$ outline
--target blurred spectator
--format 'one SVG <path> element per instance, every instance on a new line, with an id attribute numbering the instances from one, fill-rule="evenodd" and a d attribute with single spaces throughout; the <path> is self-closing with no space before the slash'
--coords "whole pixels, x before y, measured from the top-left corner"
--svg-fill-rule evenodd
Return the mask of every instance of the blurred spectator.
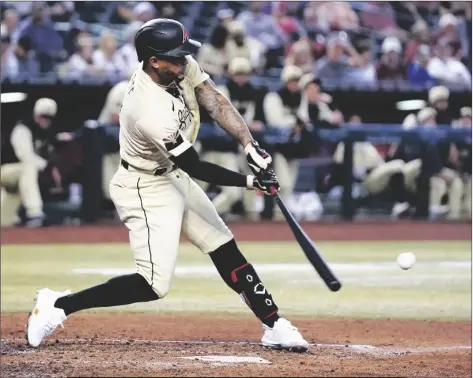
<path id="1" fill-rule="evenodd" d="M 123 100 L 127 90 L 132 71 L 129 72 L 127 79 L 120 82 L 114 85 L 107 95 L 107 97 L 98 119 L 104 132 L 103 148 L 104 152 L 102 160 L 102 190 L 105 198 L 110 199 L 109 185 L 111 180 L 119 167 L 120 163 L 119 144 L 119 114 Z"/>
<path id="2" fill-rule="evenodd" d="M 442 197 L 448 193 L 448 211 L 447 218 L 451 220 L 456 220 L 460 218 L 461 214 L 464 186 L 463 181 L 458 173 L 452 168 L 451 161 L 452 154 L 458 155 L 454 145 L 441 143 L 436 146 L 441 168 L 439 173 L 432 177 L 431 182 L 430 204 L 432 213 L 437 213 L 439 208 L 443 212 L 441 204 Z M 418 125 L 425 127 L 435 127 L 439 124 L 436 120 L 438 116 L 438 112 L 433 108 L 428 107 L 420 110 L 417 116 Z M 446 105 L 441 103 L 446 101 L 443 97 L 437 101 L 433 101 L 439 108 L 439 102 L 443 108 Z M 447 88 L 436 87 L 443 89 Z"/>
<path id="3" fill-rule="evenodd" d="M 2 34 L 0 42 L 1 62 L 1 77 L 2 79 L 6 77 L 11 78 L 16 78 L 19 73 L 19 63 L 17 57 L 15 56 L 13 48 L 10 43 L 10 36 Z"/>
<path id="4" fill-rule="evenodd" d="M 304 73 L 308 73 L 312 72 L 314 66 L 314 62 L 313 45 L 311 39 L 307 36 L 303 36 L 291 46 L 285 61 L 285 66 L 296 66 L 300 68 Z"/>
<path id="5" fill-rule="evenodd" d="M 59 1 L 50 7 L 50 12 L 51 20 L 55 22 L 69 22 L 74 13 L 75 5 L 73 1 Z"/>
<path id="6" fill-rule="evenodd" d="M 245 31 L 245 34 L 255 39 L 264 45 L 267 50 L 276 49 L 281 47 L 287 42 L 287 38 L 274 17 L 261 12 L 262 2 L 256 1 L 252 1 L 250 4 L 250 9 L 242 12 L 238 15 L 237 20 L 242 23 Z"/>
<path id="7" fill-rule="evenodd" d="M 252 71 L 251 63 L 248 59 L 240 57 L 232 60 L 230 63 L 228 70 L 230 77 L 226 85 L 219 87 L 220 91 L 228 98 L 232 101 L 232 103 L 242 116 L 251 131 L 256 132 L 261 132 L 264 127 L 262 120 L 262 115 L 257 110 L 256 90 L 249 81 L 249 76 Z"/>
<path id="8" fill-rule="evenodd" d="M 217 16 L 220 24 L 224 25 L 226 26 L 234 21 L 234 12 L 232 9 L 226 8 L 224 9 L 222 9 L 217 12 Z"/>
<path id="9" fill-rule="evenodd" d="M 286 130 L 289 137 L 286 143 L 282 143 L 277 146 L 277 152 L 273 156 L 274 168 L 279 180 L 281 188 L 280 192 L 283 197 L 289 198 L 293 191 L 297 176 L 299 164 L 298 157 L 302 157 L 303 151 L 299 150 L 297 140 L 301 135 L 301 131 L 304 126 L 304 122 L 299 118 L 298 114 L 300 110 L 302 96 L 298 83 L 303 74 L 302 70 L 296 66 L 287 66 L 282 70 L 281 77 L 284 86 L 277 92 L 269 92 L 264 99 L 263 106 L 266 122 L 272 127 Z M 280 210 L 276 209 L 275 219 L 282 218 Z"/>
<path id="10" fill-rule="evenodd" d="M 40 227 L 43 223 L 43 205 L 38 178 L 39 173 L 48 168 L 51 170 L 51 175 L 57 187 L 61 187 L 61 177 L 56 167 L 48 167 L 48 159 L 53 149 L 51 132 L 50 127 L 57 112 L 57 105 L 54 100 L 47 98 L 40 98 L 34 105 L 32 117 L 18 122 L 9 135 L 9 142 L 2 148 L 1 175 L 2 199 L 2 225 L 4 225 L 4 207 L 9 208 L 11 212 L 7 217 L 10 223 L 15 223 L 15 216 L 21 203 L 26 208 L 27 227 Z"/>
<path id="11" fill-rule="evenodd" d="M 452 46 L 452 55 L 460 58 L 467 55 L 466 45 L 462 51 L 462 44 L 460 36 L 459 24 L 459 20 L 453 15 L 449 13 L 445 13 L 439 18 L 438 27 L 439 28 L 435 34 L 437 44 L 448 45 Z"/>
<path id="12" fill-rule="evenodd" d="M 377 82 L 376 71 L 375 66 L 372 61 L 372 57 L 371 44 L 369 40 L 365 40 L 358 43 L 357 48 L 357 52 L 360 58 L 358 66 L 348 68 L 346 75 L 348 83 L 362 87 L 368 87 L 372 86 Z"/>
<path id="13" fill-rule="evenodd" d="M 412 37 L 406 48 L 405 53 L 405 59 L 407 64 L 409 64 L 415 59 L 418 52 L 419 47 L 425 45 L 429 47 L 431 40 L 429 28 L 427 23 L 423 20 L 419 20 L 412 26 L 411 31 Z"/>
<path id="14" fill-rule="evenodd" d="M 237 21 L 234 21 L 227 24 L 227 26 L 230 36 L 227 40 L 225 47 L 229 61 L 231 61 L 235 58 L 240 57 L 248 59 L 251 63 L 253 70 L 259 70 L 263 68 L 265 63 L 263 53 L 264 47 L 257 41 L 244 35 L 243 25 Z"/>
<path id="15" fill-rule="evenodd" d="M 437 126 L 436 118 L 437 114 L 436 110 L 434 108 L 430 107 L 425 107 L 418 112 L 417 117 L 417 126 L 426 127 L 433 126 L 431 127 Z"/>
<path id="16" fill-rule="evenodd" d="M 463 63 L 457 58 L 453 56 L 453 50 L 451 46 L 447 44 L 439 43 L 436 47 L 436 56 L 431 59 L 427 67 L 428 73 L 441 84 L 449 86 L 460 86 L 466 88 L 471 89 L 471 82 L 472 78 L 471 74 Z"/>
<path id="17" fill-rule="evenodd" d="M 229 78 L 225 84 L 217 88 L 229 99 L 239 112 L 252 132 L 256 135 L 264 129 L 261 111 L 259 111 L 259 106 L 256 88 L 253 87 L 249 81 L 249 76 L 252 71 L 250 60 L 239 56 L 231 61 L 228 68 Z M 202 145 L 205 160 L 221 165 L 233 171 L 240 171 L 240 165 L 244 166 L 248 171 L 247 164 L 240 164 L 239 143 L 231 138 L 227 140 L 210 140 L 202 141 Z M 212 201 L 219 214 L 227 215 L 231 210 L 233 205 L 239 200 L 244 199 L 245 210 L 250 218 L 254 219 L 257 215 L 254 205 L 256 197 L 249 192 L 245 200 L 243 191 L 239 188 L 233 187 L 222 187 L 220 192 Z M 245 154 L 240 154 L 243 158 Z"/>
<path id="18" fill-rule="evenodd" d="M 307 7 L 304 10 L 304 20 L 307 28 L 312 28 L 321 29 L 325 31 L 336 30 L 353 30 L 358 29 L 359 25 L 358 16 L 348 3 L 344 2 L 315 1 L 309 3 Z"/>
<path id="19" fill-rule="evenodd" d="M 127 71 L 118 53 L 117 48 L 118 45 L 116 37 L 110 30 L 105 29 L 100 36 L 99 47 L 92 54 L 92 63 L 94 68 L 100 73 L 113 76 L 120 75 L 124 75 Z"/>
<path id="20" fill-rule="evenodd" d="M 333 98 L 321 92 L 321 82 L 311 74 L 304 74 L 299 81 L 299 87 L 302 92 L 302 96 L 300 109 L 298 115 L 303 122 L 306 123 L 311 122 L 315 127 L 324 128 L 332 128 L 337 127 L 344 121 L 341 112 L 337 110 L 333 111 L 329 106 Z"/>
<path id="21" fill-rule="evenodd" d="M 3 16 L 3 21 L 1 25 L 1 34 L 9 36 L 10 43 L 14 45 L 18 42 L 20 34 L 20 28 L 18 22 L 18 15 L 15 9 L 6 9 Z"/>
<path id="22" fill-rule="evenodd" d="M 449 98 L 450 92 L 446 87 L 442 86 L 437 86 L 430 89 L 428 94 L 428 98 L 429 102 L 432 107 L 436 112 L 436 123 L 443 125 L 452 125 L 453 121 L 453 117 L 449 110 Z"/>
<path id="23" fill-rule="evenodd" d="M 31 18 L 26 24 L 20 35 L 20 39 L 27 40 L 31 50 L 35 52 L 36 58 L 39 64 L 39 68 L 41 72 L 47 72 L 52 71 L 54 64 L 60 57 L 63 52 L 63 40 L 53 26 L 47 15 L 47 4 L 43 2 L 34 2 L 32 6 L 32 14 Z"/>
<path id="24" fill-rule="evenodd" d="M 472 203 L 471 195 L 472 191 L 472 148 L 471 143 L 460 142 L 455 144 L 457 152 L 456 163 L 456 167 L 462 176 L 464 187 L 463 205 L 462 207 L 468 218 L 471 219 Z M 471 107 L 464 107 L 460 109 L 460 118 L 455 123 L 455 127 L 472 129 L 472 111 Z"/>
<path id="25" fill-rule="evenodd" d="M 117 3 L 119 4 L 113 11 L 110 17 L 110 23 L 129 23 L 133 21 L 137 21 L 146 22 L 158 16 L 156 8 L 152 3 L 148 2 L 140 2 L 130 1 L 128 2 Z"/>
<path id="26" fill-rule="evenodd" d="M 3 1 L 2 4 L 3 7 L 8 8 L 15 9 L 18 16 L 22 19 L 30 15 L 31 13 L 34 2 L 32 1 Z"/>
<path id="27" fill-rule="evenodd" d="M 447 208 L 441 205 L 441 200 L 445 192 L 445 181 L 440 175 L 442 168 L 442 163 L 437 145 L 430 145 L 426 151 L 423 151 L 421 145 L 417 144 L 403 142 L 392 147 L 387 157 L 391 161 L 403 160 L 404 164 L 402 170 L 405 188 L 411 193 L 418 193 L 418 182 L 422 169 L 422 156 L 428 165 L 425 169 L 425 173 L 430 177 L 430 193 L 426 193 L 429 197 L 430 209 L 429 209 L 431 216 L 435 217 L 445 214 Z M 418 112 L 414 119 L 411 120 L 411 114 L 405 121 L 406 127 L 408 121 L 412 127 L 436 127 L 435 117 L 437 112 L 432 108 L 427 107 Z"/>
<path id="28" fill-rule="evenodd" d="M 140 22 L 144 23 L 151 20 L 156 17 L 157 11 L 156 13 L 156 9 L 152 3 L 148 2 L 139 2 L 133 9 L 134 20 L 140 21 Z"/>
<path id="29" fill-rule="evenodd" d="M 61 65 L 59 69 L 59 75 L 72 79 L 79 79 L 85 74 L 92 75 L 99 72 L 92 64 L 92 55 L 94 46 L 91 36 L 87 33 L 82 33 L 78 35 L 76 43 L 77 49 L 75 53 L 69 58 L 67 62 Z"/>
<path id="30" fill-rule="evenodd" d="M 362 10 L 360 16 L 360 18 L 364 27 L 371 29 L 386 36 L 395 36 L 402 37 L 406 36 L 406 32 L 398 28 L 396 21 L 396 16 L 394 11 L 389 2 L 373 1 L 366 2 L 363 2 Z"/>
<path id="31" fill-rule="evenodd" d="M 351 45 L 345 32 L 331 34 L 327 39 L 326 44 L 327 51 L 326 56 L 320 59 L 316 63 L 316 75 L 323 82 L 327 81 L 328 82 L 340 83 L 345 81 L 347 72 L 349 67 L 359 67 L 361 63 L 361 58 L 352 45 Z"/>
<path id="32" fill-rule="evenodd" d="M 391 198 L 395 201 L 391 213 L 392 218 L 397 218 L 403 215 L 409 210 L 408 193 L 404 183 L 405 179 L 403 172 L 404 162 L 399 159 L 385 161 L 375 146 L 369 142 L 357 142 L 353 144 L 353 179 L 361 183 L 370 195 L 379 195 L 389 189 L 391 193 Z M 338 144 L 333 156 L 332 174 L 326 179 L 329 188 L 338 185 L 343 185 L 344 175 L 343 167 L 345 148 L 345 144 L 342 142 Z M 361 124 L 361 118 L 355 114 L 350 120 L 349 124 L 356 126 Z"/>
<path id="33" fill-rule="evenodd" d="M 400 42 L 398 38 L 394 37 L 388 37 L 384 39 L 382 46 L 382 55 L 379 63 L 377 69 L 377 76 L 378 80 L 404 80 L 406 77 L 406 68 L 402 58 L 402 47 Z"/>
<path id="34" fill-rule="evenodd" d="M 229 58 L 225 47 L 229 36 L 229 32 L 225 26 L 217 25 L 213 30 L 211 34 L 209 43 L 204 43 L 199 50 L 197 57 L 197 61 L 202 69 L 203 70 L 213 77 L 218 76 L 222 76 L 225 72 L 229 63 Z"/>
<path id="35" fill-rule="evenodd" d="M 275 20 L 280 29 L 285 33 L 287 40 L 291 34 L 296 33 L 300 35 L 305 34 L 305 32 L 302 26 L 296 19 L 296 18 L 287 14 L 287 7 L 288 7 L 287 3 L 281 2 L 273 3 L 273 9 L 272 13 Z"/>
<path id="36" fill-rule="evenodd" d="M 77 15 L 80 20 L 86 23 L 98 23 L 102 22 L 111 21 L 108 17 L 104 17 L 105 13 L 107 16 L 110 12 L 113 15 L 112 11 L 114 7 L 114 2 L 94 1 L 86 1 L 84 2 L 79 2 L 75 3 Z M 124 2 L 119 5 L 126 4 L 126 2 Z M 120 23 L 118 22 L 111 22 L 114 23 Z"/>
<path id="37" fill-rule="evenodd" d="M 126 40 L 125 44 L 118 50 L 118 54 L 122 62 L 121 64 L 126 72 L 139 64 L 136 51 L 134 45 L 134 38 L 137 32 L 143 24 L 141 21 L 134 21 L 126 27 L 124 32 Z"/>
<path id="38" fill-rule="evenodd" d="M 460 128 L 471 128 L 472 122 L 472 111 L 471 107 L 462 107 L 460 110 L 460 118 L 453 123 L 454 126 Z"/>
<path id="39" fill-rule="evenodd" d="M 411 62 L 407 68 L 407 78 L 410 83 L 415 86 L 428 87 L 435 85 L 436 81 L 433 77 L 431 77 L 427 69 L 430 59 L 430 49 L 428 45 L 420 45 L 416 47 L 416 53 L 415 58 L 412 63 Z"/>
<path id="40" fill-rule="evenodd" d="M 282 70 L 281 79 L 283 83 L 283 87 L 277 92 L 270 92 L 264 97 L 263 107 L 266 121 L 271 127 L 286 128 L 294 128 L 299 120 L 297 115 L 301 102 L 301 92 L 298 83 L 304 72 L 299 67 L 289 65 Z"/>

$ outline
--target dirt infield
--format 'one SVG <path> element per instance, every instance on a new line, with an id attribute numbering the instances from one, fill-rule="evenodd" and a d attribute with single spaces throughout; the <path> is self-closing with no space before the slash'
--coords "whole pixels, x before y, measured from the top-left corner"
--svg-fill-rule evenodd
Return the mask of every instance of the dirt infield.
<path id="1" fill-rule="evenodd" d="M 432 222 L 410 221 L 400 221 L 396 222 L 361 222 L 347 223 L 341 222 L 303 223 L 302 226 L 307 234 L 314 240 L 471 240 L 472 230 L 472 223 L 456 222 Z M 122 226 L 98 226 L 53 227 L 38 229 L 2 228 L 1 244 L 47 243 L 93 243 L 128 242 L 127 230 Z M 287 224 L 283 222 L 260 222 L 256 223 L 230 223 L 229 226 L 238 241 L 262 241 L 267 240 L 278 241 L 295 240 Z"/>
<path id="2" fill-rule="evenodd" d="M 263 332 L 256 318 L 230 315 L 144 314 L 76 314 L 66 321 L 64 330 L 60 329 L 37 350 L 27 347 L 24 337 L 27 313 L 3 313 L 1 317 L 1 377 L 34 376 L 50 377 L 83 376 L 437 376 L 466 377 L 472 374 L 471 321 L 449 322 L 334 319 L 291 319 L 312 345 L 308 353 L 300 354 L 264 349 L 258 344 Z M 471 223 L 388 222 L 384 223 L 327 223 L 305 224 L 304 229 L 314 240 L 471 240 Z M 37 243 L 71 243 L 78 242 L 99 243 L 127 241 L 127 232 L 123 227 L 111 226 L 50 228 L 38 230 L 2 229 L 2 244 Z M 290 231 L 285 223 L 256 223 L 252 224 L 229 224 L 238 240 L 294 240 Z M 245 362 L 236 362 L 238 358 L 246 358 Z"/>
<path id="3" fill-rule="evenodd" d="M 200 315 L 90 314 L 72 316 L 65 324 L 65 329 L 58 331 L 42 346 L 36 350 L 27 347 L 23 338 L 26 314 L 2 314 L 2 377 L 25 376 L 456 376 L 471 376 L 471 322 L 444 323 L 384 320 L 328 320 L 298 319 L 293 321 L 311 343 L 318 344 L 311 347 L 309 353 L 299 354 L 264 349 L 258 343 L 262 333 L 260 326 L 255 319 L 248 317 Z M 252 357 L 258 362 L 268 361 L 267 363 L 199 361 L 200 356 Z"/>

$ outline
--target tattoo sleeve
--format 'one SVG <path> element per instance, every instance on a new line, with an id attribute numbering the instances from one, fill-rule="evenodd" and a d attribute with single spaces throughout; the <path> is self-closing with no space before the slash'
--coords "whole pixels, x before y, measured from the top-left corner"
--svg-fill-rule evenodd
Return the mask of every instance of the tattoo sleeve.
<path id="1" fill-rule="evenodd" d="M 235 138 L 244 146 L 251 142 L 253 138 L 244 120 L 237 110 L 225 96 L 218 91 L 211 79 L 208 79 L 195 88 L 195 92 L 198 103 L 208 111 L 210 115 L 219 125 L 223 129 Z"/>

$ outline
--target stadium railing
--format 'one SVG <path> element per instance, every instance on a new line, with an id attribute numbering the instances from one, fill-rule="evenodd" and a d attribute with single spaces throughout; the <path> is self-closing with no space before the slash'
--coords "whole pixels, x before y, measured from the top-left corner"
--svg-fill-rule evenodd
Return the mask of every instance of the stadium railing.
<path id="1" fill-rule="evenodd" d="M 406 130 L 399 124 L 364 124 L 355 126 L 342 123 L 338 129 L 321 129 L 313 128 L 312 133 L 314 140 L 319 139 L 335 143 L 341 142 L 345 143 L 343 167 L 345 172 L 353 172 L 353 145 L 357 142 L 368 141 L 374 144 L 384 144 L 411 143 L 424 146 L 444 142 L 463 142 L 471 144 L 471 129 L 459 128 L 453 128 L 449 125 L 439 125 L 435 128 L 418 127 L 413 129 Z M 353 220 L 356 214 L 356 204 L 352 194 L 352 187 L 353 183 L 351 174 L 346 174 L 343 186 L 343 191 L 341 207 L 341 217 L 346 220 Z M 265 143 L 271 145 L 287 142 L 289 137 L 288 131 L 268 126 L 262 136 Z M 219 139 L 217 138 L 227 139 L 232 138 L 225 131 L 211 124 L 202 124 L 199 133 L 198 139 L 202 140 L 210 138 Z M 418 217 L 428 217 L 428 195 L 419 195 L 417 210 Z M 429 187 L 429 179 L 428 174 L 422 170 L 420 177 L 419 190 L 420 194 L 428 193 Z M 422 164 L 423 168 L 427 164 Z"/>

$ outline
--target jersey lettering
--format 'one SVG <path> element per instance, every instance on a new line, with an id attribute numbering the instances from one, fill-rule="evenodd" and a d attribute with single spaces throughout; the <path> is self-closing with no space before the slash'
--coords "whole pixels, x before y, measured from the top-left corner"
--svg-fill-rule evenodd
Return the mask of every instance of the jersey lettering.
<path id="1" fill-rule="evenodd" d="M 185 109 L 181 109 L 177 111 L 178 116 L 179 128 L 181 130 L 185 130 L 191 123 L 191 117 L 192 117 L 191 113 L 187 107 L 183 108 Z"/>

